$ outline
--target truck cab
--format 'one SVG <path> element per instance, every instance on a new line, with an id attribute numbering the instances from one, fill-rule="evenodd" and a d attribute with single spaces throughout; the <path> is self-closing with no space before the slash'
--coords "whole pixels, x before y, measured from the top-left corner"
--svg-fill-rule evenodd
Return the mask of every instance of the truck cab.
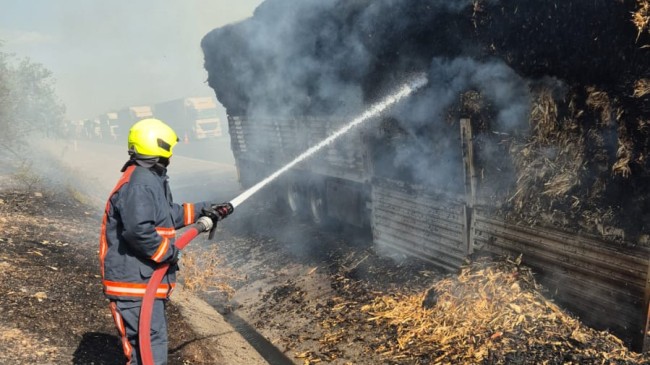
<path id="1" fill-rule="evenodd" d="M 131 126 L 138 121 L 144 119 L 153 117 L 152 107 L 148 106 L 129 106 L 118 111 L 115 126 L 111 126 L 111 135 L 117 140 L 126 140 L 126 136 Z"/>
<path id="2" fill-rule="evenodd" d="M 97 134 L 99 139 L 109 142 L 117 142 L 118 130 L 119 127 L 117 123 L 118 118 L 118 114 L 115 112 L 108 112 L 100 115 L 97 119 L 99 122 Z"/>
<path id="3" fill-rule="evenodd" d="M 220 137 L 222 136 L 221 122 L 218 116 L 217 104 L 212 97 L 190 97 L 188 98 L 182 98 L 160 103 L 154 105 L 154 111 L 155 117 L 160 119 L 171 126 L 183 140 L 201 140 Z"/>
<path id="4" fill-rule="evenodd" d="M 221 126 L 221 122 L 217 114 L 217 106 L 212 97 L 197 97 L 193 98 L 188 98 L 184 101 L 187 108 L 188 116 L 192 121 L 193 134 L 196 139 L 200 139 L 220 137 L 222 135 Z"/>

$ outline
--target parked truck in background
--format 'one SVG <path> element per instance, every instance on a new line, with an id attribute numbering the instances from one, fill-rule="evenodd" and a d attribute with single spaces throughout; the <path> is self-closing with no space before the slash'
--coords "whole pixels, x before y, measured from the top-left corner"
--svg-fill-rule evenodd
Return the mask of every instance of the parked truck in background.
<path id="1" fill-rule="evenodd" d="M 118 116 L 116 112 L 108 112 L 99 115 L 95 120 L 98 130 L 96 134 L 98 139 L 107 142 L 117 142 L 118 120 Z"/>
<path id="2" fill-rule="evenodd" d="M 100 131 L 101 139 L 107 141 L 116 141 L 117 139 L 119 125 L 118 124 L 118 116 L 117 112 L 108 112 L 99 116 L 98 118 L 100 126 Z"/>
<path id="3" fill-rule="evenodd" d="M 115 113 L 117 118 L 112 125 L 112 119 L 110 124 L 111 130 L 111 137 L 116 141 L 125 141 L 130 127 L 136 122 L 143 119 L 153 117 L 152 107 L 144 105 L 146 106 L 132 106 L 121 109 Z"/>
<path id="4" fill-rule="evenodd" d="M 153 110 L 154 115 L 168 124 L 173 128 L 181 139 L 186 140 L 201 140 L 220 137 L 222 136 L 221 122 L 218 116 L 218 111 L 216 101 L 211 97 L 188 97 L 155 104 Z"/>

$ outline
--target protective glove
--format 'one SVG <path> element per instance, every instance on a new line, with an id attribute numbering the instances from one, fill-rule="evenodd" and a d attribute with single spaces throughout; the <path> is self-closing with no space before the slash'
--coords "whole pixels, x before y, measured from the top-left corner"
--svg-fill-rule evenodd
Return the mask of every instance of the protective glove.
<path id="1" fill-rule="evenodd" d="M 217 213 L 219 220 L 222 220 L 232 213 L 234 210 L 234 208 L 231 203 L 225 202 L 227 203 L 211 204 L 210 209 Z"/>
<path id="2" fill-rule="evenodd" d="M 214 204 L 207 208 L 202 208 L 202 215 L 211 219 L 213 223 L 213 225 L 209 233 L 208 239 L 210 240 L 213 238 L 216 231 L 217 223 L 218 221 L 222 220 L 233 212 L 234 208 L 231 203 L 222 203 L 220 204 Z"/>
<path id="3" fill-rule="evenodd" d="M 172 265 L 177 264 L 180 260 L 182 256 L 182 252 L 180 249 L 176 248 L 175 252 L 169 260 L 169 263 Z"/>

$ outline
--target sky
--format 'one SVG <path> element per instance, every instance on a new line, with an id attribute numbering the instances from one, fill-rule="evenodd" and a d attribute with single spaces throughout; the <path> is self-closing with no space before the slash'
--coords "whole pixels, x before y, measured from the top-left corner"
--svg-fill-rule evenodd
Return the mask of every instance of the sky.
<path id="1" fill-rule="evenodd" d="M 182 97 L 197 96 L 214 96 L 213 90 L 206 85 L 207 74 L 203 67 L 203 57 L 200 47 L 201 38 L 214 28 L 250 17 L 262 0 L 138 0 L 134 1 L 120 0 L 0 0 L 0 41 L 3 45 L 0 50 L 40 63 L 53 72 L 58 96 L 67 107 L 67 117 L 73 120 L 92 118 L 102 113 L 133 105 L 146 105 Z"/>

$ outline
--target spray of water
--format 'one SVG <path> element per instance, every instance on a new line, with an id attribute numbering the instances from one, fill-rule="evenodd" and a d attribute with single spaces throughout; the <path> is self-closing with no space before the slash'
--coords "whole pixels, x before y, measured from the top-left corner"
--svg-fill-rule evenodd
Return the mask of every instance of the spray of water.
<path id="1" fill-rule="evenodd" d="M 357 126 L 368 120 L 380 115 L 387 109 L 420 88 L 426 85 L 428 81 L 425 75 L 421 75 L 404 85 L 398 90 L 381 101 L 373 105 L 358 117 L 323 140 L 310 148 L 292 161 L 241 194 L 230 202 L 234 208 L 238 206 L 258 191 L 281 175 L 282 174 L 328 145 Z"/>

